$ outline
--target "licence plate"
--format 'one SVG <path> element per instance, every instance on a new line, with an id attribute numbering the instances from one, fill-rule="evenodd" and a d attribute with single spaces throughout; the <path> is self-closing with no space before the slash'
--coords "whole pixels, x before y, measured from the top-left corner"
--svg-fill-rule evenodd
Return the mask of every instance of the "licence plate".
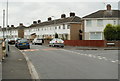
<path id="1" fill-rule="evenodd" d="M 26 43 L 21 43 L 24 45 L 26 45 Z"/>

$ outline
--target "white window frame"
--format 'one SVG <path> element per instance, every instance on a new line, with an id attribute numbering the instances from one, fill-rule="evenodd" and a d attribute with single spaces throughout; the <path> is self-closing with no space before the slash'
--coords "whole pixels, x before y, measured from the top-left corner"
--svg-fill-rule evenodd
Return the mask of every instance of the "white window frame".
<path id="1" fill-rule="evenodd" d="M 86 20 L 86 26 L 88 27 L 92 27 L 92 20 Z M 88 22 L 91 22 L 91 24 L 88 24 Z"/>
<path id="2" fill-rule="evenodd" d="M 98 19 L 97 21 L 97 25 L 98 27 L 102 27 L 103 25 L 103 20 L 102 19 Z"/>
<path id="3" fill-rule="evenodd" d="M 102 40 L 102 35 L 103 37 L 102 33 L 103 32 L 89 32 L 89 40 Z M 101 34 L 101 38 L 99 39 L 91 39 L 91 33 L 100 33 Z"/>

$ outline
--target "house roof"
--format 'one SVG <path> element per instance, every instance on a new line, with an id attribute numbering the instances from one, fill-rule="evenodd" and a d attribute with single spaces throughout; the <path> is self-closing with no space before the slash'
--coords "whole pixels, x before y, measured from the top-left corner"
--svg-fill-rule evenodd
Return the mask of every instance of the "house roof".
<path id="1" fill-rule="evenodd" d="M 120 18 L 120 10 L 100 10 L 98 11 L 83 17 L 84 18 Z"/>
<path id="2" fill-rule="evenodd" d="M 30 25 L 29 27 L 44 26 L 49 25 L 50 25 L 63 23 L 70 22 L 79 22 L 80 23 L 81 22 L 81 18 L 77 16 L 73 16 L 71 17 L 64 18 L 53 20 L 47 21 L 35 24 Z"/>

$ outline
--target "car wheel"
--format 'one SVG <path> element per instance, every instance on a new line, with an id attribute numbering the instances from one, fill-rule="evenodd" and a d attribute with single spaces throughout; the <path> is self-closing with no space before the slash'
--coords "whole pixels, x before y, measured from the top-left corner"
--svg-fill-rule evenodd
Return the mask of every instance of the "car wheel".
<path id="1" fill-rule="evenodd" d="M 55 47 L 54 43 L 52 46 L 53 47 Z"/>
<path id="2" fill-rule="evenodd" d="M 28 49 L 30 49 L 30 46 L 28 46 Z"/>

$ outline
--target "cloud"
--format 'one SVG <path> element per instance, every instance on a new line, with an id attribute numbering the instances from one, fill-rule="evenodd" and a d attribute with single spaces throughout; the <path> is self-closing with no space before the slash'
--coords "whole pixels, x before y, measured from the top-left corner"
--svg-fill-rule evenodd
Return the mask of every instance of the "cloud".
<path id="1" fill-rule="evenodd" d="M 86 15 L 102 9 L 105 9 L 105 5 L 104 2 L 35 2 L 36 1 L 32 2 L 25 2 L 26 0 L 22 2 L 9 2 L 9 23 L 10 25 L 13 24 L 16 26 L 18 26 L 19 23 L 23 23 L 24 25 L 28 25 L 33 24 L 31 23 L 35 20 L 47 21 L 47 18 L 51 16 L 54 16 L 56 20 L 57 19 L 60 18 L 61 14 L 63 14 L 63 13 L 67 15 L 68 18 L 70 12 L 75 12 L 77 16 L 78 16 L 82 17 Z M 2 12 L 2 9 L 6 8 L 6 4 L 7 3 L 4 2 L 0 3 L 1 4 L 3 5 L 1 6 L 0 7 L 0 12 Z M 108 2 L 111 3 L 113 8 L 116 9 L 117 9 L 117 1 L 116 3 L 114 2 Z M 0 21 L 2 21 L 2 13 L 0 13 Z M 0 22 L 0 26 L 2 26 L 2 22 Z M 20 0 L 18 1 L 23 1 L 21 0 Z M 16 1 L 18 0 L 14 0 Z M 30 0 L 32 1 L 34 0 L 32 0 Z M 106 3 L 107 5 L 107 2 Z"/>

